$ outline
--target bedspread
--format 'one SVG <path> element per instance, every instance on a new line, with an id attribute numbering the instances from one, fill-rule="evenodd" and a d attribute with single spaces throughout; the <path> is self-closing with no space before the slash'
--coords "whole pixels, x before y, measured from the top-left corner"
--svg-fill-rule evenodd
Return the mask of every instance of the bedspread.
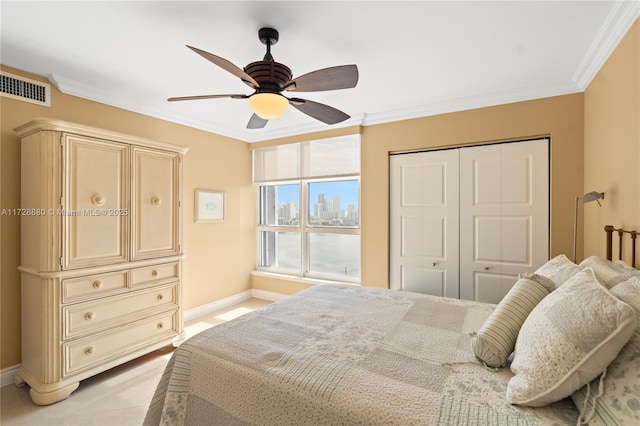
<path id="1" fill-rule="evenodd" d="M 146 425 L 219 424 L 315 425 L 319 424 L 450 425 L 575 424 L 578 412 L 568 399 L 543 408 L 514 407 L 505 401 L 506 384 L 512 375 L 508 368 L 490 371 L 476 360 L 471 350 L 469 333 L 478 329 L 494 309 L 494 305 L 403 292 L 344 285 L 319 285 L 261 309 L 209 329 L 184 342 L 173 354 L 161 379 L 145 419 Z"/>

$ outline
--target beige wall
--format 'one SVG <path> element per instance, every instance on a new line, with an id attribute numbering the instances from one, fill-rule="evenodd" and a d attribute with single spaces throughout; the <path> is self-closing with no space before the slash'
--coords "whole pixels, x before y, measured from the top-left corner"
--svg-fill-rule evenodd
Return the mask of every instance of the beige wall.
<path id="1" fill-rule="evenodd" d="M 465 145 L 542 136 L 551 136 L 551 256 L 572 251 L 574 196 L 593 190 L 606 191 L 607 197 L 601 209 L 591 204 L 585 206 L 585 255 L 603 253 L 601 227 L 608 223 L 640 229 L 640 179 L 638 168 L 640 157 L 640 111 L 639 26 L 637 22 L 584 93 L 568 95 L 379 125 L 300 136 L 251 145 L 261 146 L 357 132 L 362 134 L 362 283 L 367 286 L 386 288 L 388 284 L 388 173 L 388 157 L 390 152 Z M 45 108 L 1 98 L 0 205 L 3 209 L 20 206 L 19 142 L 11 129 L 38 116 L 57 118 L 191 147 L 184 164 L 184 245 L 187 256 L 185 263 L 185 309 L 193 308 L 252 288 L 289 294 L 306 287 L 301 283 L 250 274 L 255 265 L 254 198 L 251 182 L 251 155 L 246 143 L 62 94 L 53 90 L 53 107 Z M 1 233 L 1 369 L 20 363 L 19 340 L 19 276 L 16 269 L 19 264 L 19 220 L 3 215 Z M 215 224 L 193 224 L 193 192 L 195 188 L 221 189 L 227 191 L 227 221 Z M 580 245 L 577 257 L 583 258 Z M 3 67 L 9 72 L 22 73 Z"/>
<path id="2" fill-rule="evenodd" d="M 52 87 L 52 104 L 50 108 L 0 97 L 1 134 L 0 175 L 1 188 L 0 207 L 4 209 L 20 207 L 20 143 L 12 129 L 37 117 L 49 117 L 189 147 L 183 166 L 184 189 L 183 247 L 186 254 L 183 271 L 184 286 L 183 297 L 185 309 L 197 307 L 250 289 L 250 272 L 255 268 L 254 195 L 251 180 L 251 153 L 247 143 L 63 94 Z M 20 262 L 20 222 L 18 217 L 1 216 L 1 266 L 1 361 L 0 368 L 6 368 L 20 363 L 20 277 L 17 270 Z M 194 223 L 194 188 L 226 190 L 226 221 L 219 223 Z M 3 66 L 2 70 L 45 82 L 46 80 Z"/>
<path id="3" fill-rule="evenodd" d="M 605 255 L 605 234 L 602 230 L 605 225 L 640 230 L 640 21 L 636 21 L 585 91 L 585 175 L 583 193 L 595 190 L 606 194 L 601 208 L 595 203 L 584 205 L 584 255 Z M 630 261 L 630 244 L 627 244 L 624 259 Z M 614 256 L 619 252 L 615 249 Z"/>
<path id="4" fill-rule="evenodd" d="M 484 143 L 544 136 L 551 136 L 551 231 L 550 252 L 552 256 L 561 253 L 571 253 L 573 233 L 573 206 L 574 194 L 582 190 L 583 170 L 583 94 L 575 94 L 428 117 L 392 123 L 363 127 L 361 133 L 362 168 L 361 173 L 361 204 L 362 284 L 366 286 L 388 288 L 389 260 L 389 218 L 388 214 L 389 192 L 389 153 L 394 152 Z M 291 282 L 255 276 L 251 279 L 253 288 L 276 292 L 291 293 L 293 287 Z"/>

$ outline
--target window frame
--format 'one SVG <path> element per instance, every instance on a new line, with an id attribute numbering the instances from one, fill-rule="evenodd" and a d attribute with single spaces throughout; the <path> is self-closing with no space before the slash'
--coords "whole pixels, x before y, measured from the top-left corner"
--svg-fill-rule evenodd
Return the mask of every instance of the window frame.
<path id="1" fill-rule="evenodd" d="M 351 173 L 349 174 L 332 175 L 309 178 L 296 178 L 259 182 L 255 182 L 256 206 L 257 215 L 256 226 L 256 267 L 257 271 L 276 273 L 296 277 L 357 284 L 361 283 L 362 247 L 361 242 L 361 173 Z M 313 183 L 332 182 L 339 181 L 356 181 L 358 193 L 358 226 L 344 226 L 310 225 L 310 212 L 309 185 Z M 359 235 L 359 273 L 357 277 L 350 277 L 346 275 L 310 271 L 310 234 Z M 290 184 L 299 184 L 299 196 L 298 225 L 264 225 L 260 224 L 262 206 L 261 201 L 261 186 L 270 186 L 287 185 Z M 297 271 L 285 268 L 261 266 L 262 253 L 262 232 L 287 232 L 300 234 L 300 265 Z"/>

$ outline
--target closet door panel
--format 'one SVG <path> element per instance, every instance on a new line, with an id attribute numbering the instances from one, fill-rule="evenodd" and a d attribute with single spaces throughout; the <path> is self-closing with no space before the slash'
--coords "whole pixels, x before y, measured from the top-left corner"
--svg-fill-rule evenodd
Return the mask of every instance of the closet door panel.
<path id="1" fill-rule="evenodd" d="M 500 240 L 495 237 L 501 235 L 501 216 L 491 216 L 487 215 L 474 218 L 473 234 L 473 245 L 467 248 L 472 251 L 473 261 L 478 262 L 491 263 L 496 264 L 501 262 L 501 249 Z"/>
<path id="2" fill-rule="evenodd" d="M 501 261 L 505 264 L 521 265 L 525 267 L 530 267 L 531 253 L 531 243 L 532 235 L 531 222 L 532 218 L 529 216 L 503 216 L 501 219 Z"/>
<path id="3" fill-rule="evenodd" d="M 393 155 L 390 160 L 391 197 L 390 282 L 390 288 L 449 297 L 458 297 L 458 210 L 457 189 L 458 185 L 457 154 L 456 150 L 448 150 L 404 155 Z"/>
<path id="4" fill-rule="evenodd" d="M 544 139 L 502 144 L 502 168 L 503 172 L 501 184 L 502 192 L 502 211 L 503 223 L 502 228 L 503 242 L 503 273 L 512 275 L 535 270 L 549 259 L 549 141 Z"/>
<path id="5" fill-rule="evenodd" d="M 474 283 L 474 294 L 476 295 L 476 299 L 488 303 L 492 303 L 496 304 L 500 302 L 504 296 L 512 287 L 518 278 L 518 275 L 510 275 L 501 273 L 497 273 L 478 271 L 473 275 Z"/>
<path id="6" fill-rule="evenodd" d="M 460 229 L 461 236 L 460 255 L 461 298 L 492 303 L 498 303 L 515 282 L 519 273 L 532 271 L 548 260 L 548 141 L 540 140 L 466 148 L 460 150 L 460 198 L 461 202 Z"/>

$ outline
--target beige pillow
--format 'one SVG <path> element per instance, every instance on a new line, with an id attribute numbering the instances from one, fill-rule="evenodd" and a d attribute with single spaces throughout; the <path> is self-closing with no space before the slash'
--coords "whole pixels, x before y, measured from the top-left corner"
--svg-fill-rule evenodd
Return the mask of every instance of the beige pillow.
<path id="1" fill-rule="evenodd" d="M 607 369 L 603 382 L 603 393 L 599 396 L 600 379 L 595 379 L 588 388 L 584 386 L 572 394 L 571 397 L 581 413 L 582 419 L 592 426 L 629 425 L 640 425 L 640 276 L 634 276 L 612 288 L 611 293 L 634 308 L 638 321 L 634 334 Z"/>
<path id="2" fill-rule="evenodd" d="M 543 276 L 535 274 L 521 274 L 518 280 L 502 300 L 477 333 L 472 333 L 472 349 L 476 357 L 490 367 L 502 367 L 506 365 L 508 356 L 513 352 L 519 330 L 529 314 L 542 299 L 555 289 L 554 282 Z"/>
<path id="3" fill-rule="evenodd" d="M 508 403 L 537 407 L 565 398 L 600 374 L 616 356 L 634 332 L 637 320 L 633 308 L 613 296 L 595 277 L 591 267 L 578 272 L 538 304 L 524 322 L 517 339 L 511 369 L 515 375 L 509 381 L 506 394 Z"/>
<path id="4" fill-rule="evenodd" d="M 640 271 L 621 263 L 614 262 L 598 256 L 590 256 L 580 263 L 580 267 L 591 267 L 599 281 L 603 283 L 606 287 L 611 288 L 617 284 L 626 280 L 631 276 L 636 276 L 640 275 Z"/>
<path id="5" fill-rule="evenodd" d="M 582 269 L 583 268 L 570 261 L 563 253 L 550 260 L 535 271 L 536 274 L 544 276 L 552 280 L 555 284 L 557 288 L 569 279 L 569 278 Z"/>

